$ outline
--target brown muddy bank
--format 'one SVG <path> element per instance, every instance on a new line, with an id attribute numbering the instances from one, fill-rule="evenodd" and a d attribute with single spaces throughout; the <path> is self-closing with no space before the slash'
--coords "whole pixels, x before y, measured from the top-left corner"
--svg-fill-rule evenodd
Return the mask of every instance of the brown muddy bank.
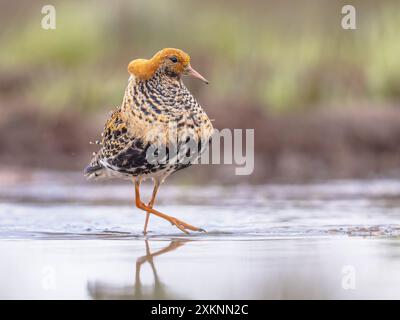
<path id="1" fill-rule="evenodd" d="M 213 165 L 197 167 L 177 174 L 174 179 L 195 182 L 204 182 L 205 177 L 212 177 L 213 181 L 226 183 L 245 182 L 261 183 L 270 181 L 287 182 L 300 182 L 314 180 L 355 178 L 388 177 L 400 176 L 400 108 L 375 106 L 347 109 L 332 109 L 325 111 L 304 112 L 287 115 L 270 115 L 257 106 L 244 106 L 239 103 L 228 103 L 223 104 L 208 103 L 206 108 L 217 129 L 228 128 L 255 128 L 255 167 L 253 175 L 240 177 L 234 175 L 234 169 L 230 166 Z M 39 107 L 12 100 L 1 102 L 2 116 L 0 120 L 0 162 L 3 170 L 13 169 L 17 171 L 22 169 L 81 170 L 89 159 L 96 146 L 89 145 L 89 141 L 98 140 L 107 112 L 84 115 L 66 111 L 60 113 L 44 116 Z M 235 117 L 226 116 L 235 113 Z"/>

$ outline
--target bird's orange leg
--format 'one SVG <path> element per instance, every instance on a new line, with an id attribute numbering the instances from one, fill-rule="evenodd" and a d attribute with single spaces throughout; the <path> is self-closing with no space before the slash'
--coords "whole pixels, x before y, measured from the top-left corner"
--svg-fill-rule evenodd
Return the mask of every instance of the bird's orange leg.
<path id="1" fill-rule="evenodd" d="M 135 202 L 137 207 L 149 213 L 151 213 L 164 219 L 168 221 L 175 226 L 185 233 L 188 233 L 187 229 L 194 231 L 200 231 L 204 232 L 206 231 L 202 229 L 191 225 L 184 222 L 174 217 L 165 214 L 147 206 L 141 201 L 140 196 L 139 188 L 140 186 L 140 181 L 135 181 L 135 198 L 136 198 Z"/>
<path id="2" fill-rule="evenodd" d="M 154 179 L 154 187 L 151 199 L 147 206 L 150 208 L 152 208 L 154 204 L 157 193 L 159 188 L 160 182 L 156 179 Z M 150 214 L 150 212 L 146 212 L 146 215 L 144 229 L 143 234 L 146 235 L 147 233 L 147 228 L 149 220 Z"/>

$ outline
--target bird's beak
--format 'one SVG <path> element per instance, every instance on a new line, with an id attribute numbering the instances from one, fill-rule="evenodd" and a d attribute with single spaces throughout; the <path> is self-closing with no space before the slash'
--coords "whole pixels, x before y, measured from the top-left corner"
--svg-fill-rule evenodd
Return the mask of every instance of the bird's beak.
<path id="1" fill-rule="evenodd" d="M 209 83 L 207 79 L 206 79 L 199 73 L 195 70 L 189 65 L 186 69 L 185 72 L 186 75 L 189 75 L 202 81 L 207 84 Z"/>

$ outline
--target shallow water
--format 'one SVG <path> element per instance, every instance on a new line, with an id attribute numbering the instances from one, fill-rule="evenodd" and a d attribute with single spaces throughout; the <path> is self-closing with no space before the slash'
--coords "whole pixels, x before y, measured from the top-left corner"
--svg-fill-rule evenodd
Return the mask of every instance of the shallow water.
<path id="1" fill-rule="evenodd" d="M 198 187 L 163 185 L 156 206 L 160 210 L 207 230 L 207 233 L 193 233 L 186 235 L 158 217 L 151 217 L 148 237 L 141 235 L 145 215 L 133 206 L 132 187 L 128 184 L 91 184 L 72 177 L 41 176 L 30 181 L 0 185 L 0 253 L 3 261 L 0 265 L 0 298 L 74 298 L 83 299 L 128 298 L 238 299 L 339 298 L 400 298 L 400 182 L 388 180 L 360 181 L 339 181 L 314 185 L 220 186 Z M 143 198 L 151 192 L 150 185 L 143 188 Z"/>

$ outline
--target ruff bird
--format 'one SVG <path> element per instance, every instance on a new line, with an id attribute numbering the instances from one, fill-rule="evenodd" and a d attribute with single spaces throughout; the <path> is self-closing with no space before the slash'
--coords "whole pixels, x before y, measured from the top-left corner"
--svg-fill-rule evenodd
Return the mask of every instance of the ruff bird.
<path id="1" fill-rule="evenodd" d="M 161 212 L 153 208 L 160 184 L 171 174 L 189 166 L 198 159 L 207 146 L 211 138 L 213 131 L 212 123 L 200 105 L 182 82 L 182 76 L 188 75 L 208 83 L 205 78 L 191 67 L 189 55 L 181 50 L 172 48 L 167 48 L 158 52 L 150 59 L 137 59 L 130 62 L 127 69 L 130 75 L 121 106 L 115 108 L 105 125 L 102 137 L 97 143 L 101 145 L 100 151 L 94 153 L 91 163 L 85 168 L 85 175 L 89 178 L 99 178 L 114 177 L 133 180 L 135 188 L 135 203 L 138 208 L 146 212 L 144 231 L 146 235 L 150 214 L 155 215 L 168 221 L 183 232 L 204 230 Z M 154 183 L 154 187 L 150 202 L 146 205 L 140 198 L 140 182 L 150 177 Z"/>

